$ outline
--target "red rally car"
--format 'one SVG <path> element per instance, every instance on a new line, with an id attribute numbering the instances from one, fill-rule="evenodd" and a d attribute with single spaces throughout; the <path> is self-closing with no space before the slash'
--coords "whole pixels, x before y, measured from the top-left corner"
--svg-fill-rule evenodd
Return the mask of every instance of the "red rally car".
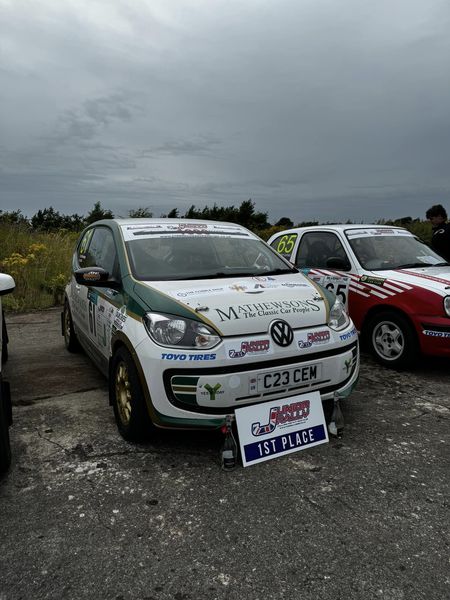
<path id="1" fill-rule="evenodd" d="M 371 225 L 354 225 L 342 224 L 305 227 L 286 230 L 276 234 L 269 239 L 269 244 L 298 267 L 341 297 L 348 308 L 351 317 L 366 344 L 379 362 L 393 368 L 410 368 L 421 354 L 450 357 L 450 265 L 418 238 L 405 229 L 396 227 Z"/>

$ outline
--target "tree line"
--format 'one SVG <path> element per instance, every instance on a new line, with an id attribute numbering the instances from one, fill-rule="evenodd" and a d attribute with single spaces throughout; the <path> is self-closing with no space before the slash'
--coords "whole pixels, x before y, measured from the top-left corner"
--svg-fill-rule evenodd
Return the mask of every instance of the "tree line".
<path id="1" fill-rule="evenodd" d="M 291 218 L 283 217 L 273 224 L 268 221 L 268 213 L 260 212 L 256 210 L 254 201 L 250 199 L 241 203 L 238 207 L 233 206 L 222 207 L 215 204 L 211 207 L 197 208 L 194 204 L 182 215 L 178 208 L 174 208 L 166 214 L 161 215 L 162 218 L 173 218 L 200 219 L 233 222 L 244 226 L 266 239 L 275 232 L 295 227 L 318 225 L 320 221 L 301 221 L 295 225 Z M 65 215 L 51 207 L 38 210 L 30 219 L 23 215 L 20 209 L 12 211 L 0 211 L 0 224 L 18 225 L 26 227 L 36 231 L 48 232 L 65 230 L 66 231 L 79 232 L 89 224 L 102 219 L 110 219 L 115 217 L 112 211 L 103 207 L 100 202 L 96 202 L 93 207 L 85 216 L 77 214 Z M 404 227 L 427 242 L 431 237 L 431 228 L 429 222 L 408 216 L 392 220 L 379 219 L 375 224 L 380 224 Z M 143 207 L 128 210 L 127 218 L 153 218 L 152 210 Z M 352 220 L 347 220 L 346 224 L 351 224 Z M 321 224 L 334 224 L 328 221 Z"/>
<path id="2" fill-rule="evenodd" d="M 116 217 L 112 211 L 103 207 L 100 202 L 96 202 L 91 210 L 85 216 L 76 214 L 65 215 L 51 207 L 38 210 L 30 219 L 22 214 L 20 209 L 12 211 L 0 211 L 0 223 L 25 226 L 38 231 L 58 231 L 62 230 L 73 231 L 81 231 L 85 226 L 102 219 L 110 219 Z M 219 207 L 215 203 L 212 208 L 206 206 L 202 209 L 197 208 L 193 205 L 182 215 L 177 208 L 172 209 L 169 213 L 161 215 L 162 218 L 204 219 L 235 222 L 253 230 L 260 230 L 270 227 L 267 213 L 255 211 L 255 206 L 252 200 L 242 201 L 240 206 Z M 147 208 L 140 207 L 128 211 L 127 217 L 134 218 L 153 218 L 153 213 Z M 277 224 L 283 224 L 281 219 Z M 292 226 L 292 221 L 288 220 Z"/>

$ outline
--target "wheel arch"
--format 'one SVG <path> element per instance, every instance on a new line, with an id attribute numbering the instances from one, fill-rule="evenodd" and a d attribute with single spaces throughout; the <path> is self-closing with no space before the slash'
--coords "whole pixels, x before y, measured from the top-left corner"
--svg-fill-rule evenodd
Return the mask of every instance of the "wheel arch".
<path id="1" fill-rule="evenodd" d="M 121 348 L 125 348 L 129 353 L 136 367 L 143 394 L 144 394 L 145 401 L 148 413 L 153 424 L 158 424 L 159 420 L 157 413 L 153 405 L 142 366 L 138 356 L 131 342 L 123 332 L 117 332 L 111 342 L 111 351 L 108 368 L 108 380 L 111 381 L 112 374 L 111 371 L 113 358 L 116 352 Z M 112 405 L 112 399 L 110 394 L 109 397 L 109 404 Z"/>
<path id="2" fill-rule="evenodd" d="M 120 348 L 125 348 L 130 354 L 133 360 L 138 371 L 139 377 L 141 380 L 141 372 L 143 375 L 143 371 L 138 358 L 136 354 L 133 346 L 127 336 L 126 336 L 121 332 L 118 331 L 113 337 L 111 341 L 111 349 L 108 364 L 108 380 L 111 380 L 112 372 L 111 374 L 113 359 L 115 355 Z M 110 396 L 109 400 L 109 404 L 112 405 L 112 401 Z M 144 390 L 147 386 L 145 384 Z M 147 403 L 147 397 L 146 400 Z"/>
<path id="3" fill-rule="evenodd" d="M 374 317 L 381 313 L 390 312 L 405 319 L 409 324 L 416 338 L 417 343 L 420 345 L 419 337 L 414 323 L 410 317 L 407 312 L 398 307 L 387 304 L 377 304 L 369 309 L 365 315 L 361 325 L 361 339 L 364 345 L 366 344 L 367 330 L 367 326 Z"/>

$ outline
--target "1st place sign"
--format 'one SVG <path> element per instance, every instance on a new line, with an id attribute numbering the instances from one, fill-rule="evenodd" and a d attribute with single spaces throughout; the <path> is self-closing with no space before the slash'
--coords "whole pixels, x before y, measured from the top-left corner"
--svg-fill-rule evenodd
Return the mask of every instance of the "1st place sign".
<path id="1" fill-rule="evenodd" d="M 304 394 L 292 396 L 287 399 L 279 399 L 247 407 L 240 408 L 235 411 L 241 452 L 244 467 L 328 442 L 328 434 L 321 399 L 319 392 L 311 392 Z"/>

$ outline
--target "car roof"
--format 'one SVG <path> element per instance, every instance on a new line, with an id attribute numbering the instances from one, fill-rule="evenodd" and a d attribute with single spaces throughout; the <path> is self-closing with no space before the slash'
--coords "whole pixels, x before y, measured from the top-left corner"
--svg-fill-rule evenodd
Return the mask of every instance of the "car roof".
<path id="1" fill-rule="evenodd" d="M 104 219 L 91 223 L 88 228 L 100 226 L 106 226 L 123 232 L 127 229 L 152 228 L 150 229 L 158 228 L 158 230 L 171 229 L 170 233 L 174 233 L 174 227 L 179 226 L 180 231 L 200 232 L 202 228 L 207 228 L 216 232 L 224 234 L 233 232 L 237 232 L 253 239 L 260 240 L 257 234 L 237 223 L 222 221 L 194 219 L 180 218 L 168 218 L 161 217 L 157 218 L 122 218 Z"/>
<path id="2" fill-rule="evenodd" d="M 397 226 L 386 225 L 370 224 L 365 223 L 363 224 L 326 224 L 311 226 L 311 228 L 322 228 L 327 227 L 341 230 L 354 229 L 372 228 L 381 229 L 404 229 Z M 308 226 L 304 228 L 309 228 Z"/>
<path id="3" fill-rule="evenodd" d="M 156 218 L 147 218 L 124 218 L 104 219 L 91 225 L 100 224 L 115 223 L 121 227 L 133 225 L 158 224 L 182 224 L 186 225 L 191 223 L 208 225 L 209 224 L 228 225 L 244 229 L 246 228 L 236 223 L 223 221 L 206 220 L 183 218 L 166 218 L 162 217 Z"/>
<path id="4" fill-rule="evenodd" d="M 299 227 L 291 228 L 279 233 L 284 233 L 288 231 L 318 230 L 329 229 L 342 231 L 366 229 L 367 228 L 373 228 L 381 230 L 383 229 L 390 230 L 394 229 L 407 230 L 402 227 L 388 225 L 366 224 L 323 224 L 321 225 L 315 225 Z"/>

